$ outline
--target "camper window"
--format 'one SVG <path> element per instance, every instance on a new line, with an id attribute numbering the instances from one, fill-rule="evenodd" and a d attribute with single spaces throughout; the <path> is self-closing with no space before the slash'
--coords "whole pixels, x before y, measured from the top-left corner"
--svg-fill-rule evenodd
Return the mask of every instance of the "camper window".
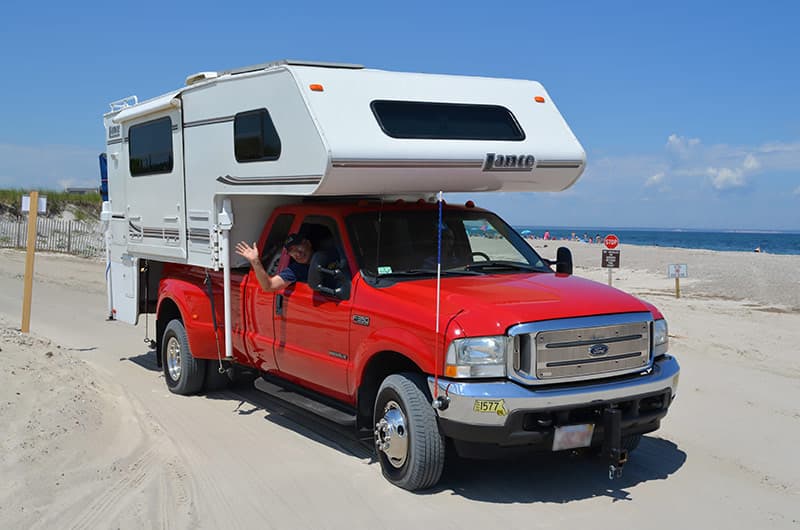
<path id="1" fill-rule="evenodd" d="M 275 160 L 279 158 L 281 151 L 281 142 L 267 109 L 259 109 L 236 114 L 234 120 L 234 144 L 236 161 L 241 162 Z"/>
<path id="2" fill-rule="evenodd" d="M 130 127 L 129 134 L 129 148 L 130 172 L 132 176 L 145 175 L 160 173 L 172 173 L 173 165 L 172 124 L 170 117 L 162 118 Z"/>
<path id="3" fill-rule="evenodd" d="M 482 105 L 376 100 L 371 103 L 372 110 L 380 126 L 387 135 L 394 138 L 473 140 L 521 141 L 525 139 L 525 135 L 511 112 L 505 107 L 493 105 Z"/>

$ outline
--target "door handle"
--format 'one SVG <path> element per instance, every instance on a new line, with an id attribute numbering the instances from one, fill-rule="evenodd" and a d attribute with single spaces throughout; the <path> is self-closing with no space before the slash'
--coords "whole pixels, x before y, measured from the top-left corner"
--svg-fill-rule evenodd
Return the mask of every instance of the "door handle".
<path id="1" fill-rule="evenodd" d="M 276 316 L 280 316 L 283 314 L 284 298 L 283 294 L 276 294 L 275 299 L 275 314 Z"/>

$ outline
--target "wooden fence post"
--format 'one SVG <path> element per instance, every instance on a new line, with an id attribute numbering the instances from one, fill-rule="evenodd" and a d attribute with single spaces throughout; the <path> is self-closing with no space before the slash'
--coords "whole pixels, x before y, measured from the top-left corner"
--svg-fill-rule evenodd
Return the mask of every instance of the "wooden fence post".
<path id="1" fill-rule="evenodd" d="M 38 191 L 30 192 L 27 243 L 27 249 L 25 269 L 23 296 L 23 307 L 21 329 L 22 333 L 29 333 L 30 329 L 30 323 L 31 303 L 33 280 L 35 247 L 36 243 L 38 203 Z"/>

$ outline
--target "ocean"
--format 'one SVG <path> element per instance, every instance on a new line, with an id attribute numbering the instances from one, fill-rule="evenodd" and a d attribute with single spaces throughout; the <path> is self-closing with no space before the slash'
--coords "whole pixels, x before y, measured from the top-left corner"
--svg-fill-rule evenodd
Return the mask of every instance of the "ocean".
<path id="1" fill-rule="evenodd" d="M 752 252 L 758 249 L 766 253 L 800 255 L 800 232 L 772 231 L 713 231 L 682 229 L 627 229 L 584 227 L 561 227 L 551 228 L 539 226 L 515 226 L 518 232 L 536 237 L 541 239 L 546 231 L 550 232 L 551 237 L 558 239 L 570 239 L 574 236 L 582 240 L 585 235 L 594 239 L 599 235 L 601 239 L 609 234 L 615 234 L 619 239 L 621 245 L 633 245 L 656 246 L 714 250 L 715 251 L 739 251 Z"/>

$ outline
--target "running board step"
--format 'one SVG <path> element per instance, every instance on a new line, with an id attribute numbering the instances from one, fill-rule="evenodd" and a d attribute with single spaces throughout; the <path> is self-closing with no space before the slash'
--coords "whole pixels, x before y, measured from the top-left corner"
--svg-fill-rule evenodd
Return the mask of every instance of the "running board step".
<path id="1" fill-rule="evenodd" d="M 331 406 L 315 399 L 294 391 L 288 388 L 267 380 L 262 377 L 255 379 L 254 385 L 256 389 L 282 401 L 289 403 L 295 406 L 340 425 L 350 427 L 356 424 L 356 414 L 347 412 Z"/>

